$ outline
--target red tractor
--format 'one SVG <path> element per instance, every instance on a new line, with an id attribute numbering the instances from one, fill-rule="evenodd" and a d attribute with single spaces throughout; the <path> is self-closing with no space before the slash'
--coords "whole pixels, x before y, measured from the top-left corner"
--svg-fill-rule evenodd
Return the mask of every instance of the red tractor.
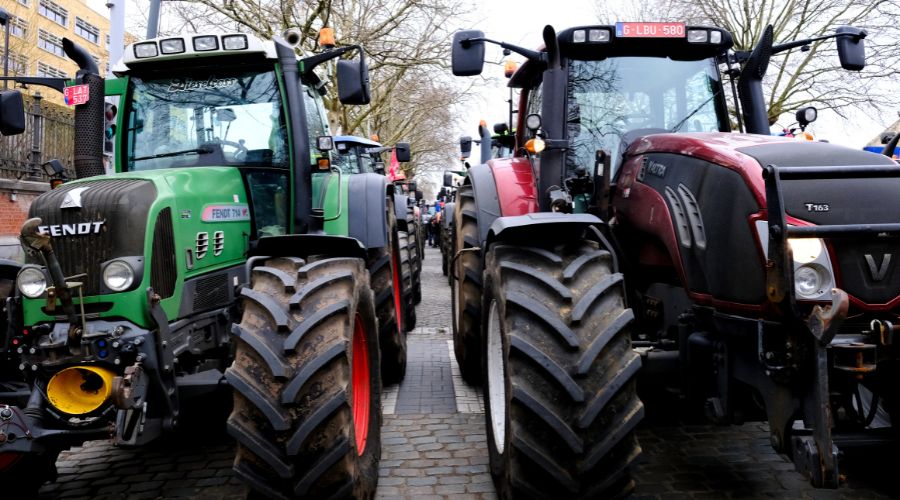
<path id="1" fill-rule="evenodd" d="M 638 373 L 652 385 L 679 392 L 681 399 L 718 423 L 767 420 L 774 449 L 788 455 L 815 486 L 837 487 L 839 447 L 890 441 L 895 435 L 888 417 L 900 418 L 897 356 L 893 346 L 900 304 L 900 275 L 895 256 L 900 249 L 900 219 L 895 200 L 900 184 L 900 167 L 886 157 L 829 144 L 771 137 L 761 82 L 771 55 L 835 37 L 843 68 L 858 71 L 864 66 L 863 31 L 846 26 L 824 37 L 774 45 L 770 26 L 752 52 L 734 52 L 731 33 L 718 28 L 669 23 L 621 23 L 545 31 L 539 52 L 489 40 L 479 31 L 458 31 L 453 41 L 453 71 L 459 77 L 481 73 L 486 42 L 522 54 L 527 60 L 509 82 L 521 90 L 514 157 L 494 159 L 472 168 L 458 193 L 453 273 L 456 353 L 465 378 L 483 381 L 491 468 L 500 496 L 618 496 L 634 487 L 628 469 L 641 451 L 633 432 L 645 413 L 635 388 Z M 722 79 L 730 78 L 746 134 L 733 133 Z"/>

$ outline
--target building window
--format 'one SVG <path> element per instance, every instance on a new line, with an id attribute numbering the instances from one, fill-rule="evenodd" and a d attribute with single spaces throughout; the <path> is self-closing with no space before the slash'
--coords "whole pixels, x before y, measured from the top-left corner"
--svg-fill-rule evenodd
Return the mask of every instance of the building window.
<path id="1" fill-rule="evenodd" d="M 9 29 L 10 35 L 22 38 L 26 38 L 27 34 L 28 26 L 28 22 L 20 18 L 11 15 L 9 22 L 10 31 Z"/>
<path id="2" fill-rule="evenodd" d="M 94 44 L 99 44 L 99 36 L 100 32 L 99 28 L 76 16 L 75 21 L 75 33 L 79 36 Z"/>
<path id="3" fill-rule="evenodd" d="M 111 41 L 110 36 L 108 33 L 105 37 L 106 41 L 106 50 L 109 51 Z"/>
<path id="4" fill-rule="evenodd" d="M 62 40 L 58 37 L 42 29 L 39 29 L 39 33 L 38 46 L 43 49 L 58 56 L 63 57 L 65 56 L 62 44 Z"/>
<path id="5" fill-rule="evenodd" d="M 68 11 L 61 6 L 50 0 L 39 0 L 38 10 L 41 15 L 63 26 L 67 26 L 68 16 Z"/>
<path id="6" fill-rule="evenodd" d="M 29 6 L 30 4 L 30 0 L 18 0 L 18 3 L 25 6 Z"/>
<path id="7" fill-rule="evenodd" d="M 9 75 L 28 75 L 28 57 L 11 51 L 9 57 Z"/>
<path id="8" fill-rule="evenodd" d="M 40 77 L 65 78 L 69 78 L 69 76 L 63 71 L 53 67 L 43 62 L 38 61 L 37 68 L 37 76 Z"/>

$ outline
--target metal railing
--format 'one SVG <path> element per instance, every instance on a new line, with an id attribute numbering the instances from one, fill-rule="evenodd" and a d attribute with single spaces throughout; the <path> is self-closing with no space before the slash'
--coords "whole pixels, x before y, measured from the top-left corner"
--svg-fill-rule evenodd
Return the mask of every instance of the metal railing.
<path id="1" fill-rule="evenodd" d="M 22 134 L 11 136 L 0 136 L 0 178 L 30 180 L 44 180 L 49 179 L 42 167 L 43 163 L 52 159 L 59 159 L 66 168 L 67 175 L 71 178 L 75 177 L 73 165 L 74 155 L 74 114 L 71 109 L 49 102 L 44 101 L 40 93 L 36 91 L 35 95 L 24 95 L 26 116 L 26 131 Z"/>

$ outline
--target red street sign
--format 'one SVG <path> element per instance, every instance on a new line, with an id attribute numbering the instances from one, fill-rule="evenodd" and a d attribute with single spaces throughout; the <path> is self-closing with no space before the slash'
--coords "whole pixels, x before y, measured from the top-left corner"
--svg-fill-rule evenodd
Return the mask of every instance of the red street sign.
<path id="1" fill-rule="evenodd" d="M 636 37 L 645 38 L 685 38 L 685 27 L 684 23 L 672 22 L 618 22 L 616 25 L 616 38 Z"/>
<path id="2" fill-rule="evenodd" d="M 71 106 L 85 104 L 89 99 L 89 85 L 85 84 L 80 85 L 70 86 L 64 88 L 64 95 L 65 103 Z"/>

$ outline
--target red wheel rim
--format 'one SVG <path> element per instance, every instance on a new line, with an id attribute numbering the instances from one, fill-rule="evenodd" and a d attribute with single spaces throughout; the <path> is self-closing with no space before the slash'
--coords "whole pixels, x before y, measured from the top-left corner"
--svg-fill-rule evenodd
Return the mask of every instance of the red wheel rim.
<path id="1" fill-rule="evenodd" d="M 352 411 L 358 455 L 362 455 L 366 447 L 370 415 L 370 407 L 371 385 L 369 361 L 368 357 L 367 334 L 361 317 L 358 313 L 355 318 L 352 345 L 352 366 L 351 370 L 352 386 Z"/>
<path id="2" fill-rule="evenodd" d="M 401 313 L 401 289 L 399 269 L 400 265 L 397 253 L 392 251 L 392 265 L 393 287 L 393 292 L 395 311 L 395 315 L 398 335 L 402 334 Z"/>
<path id="3" fill-rule="evenodd" d="M 14 465 L 21 459 L 22 455 L 19 453 L 8 452 L 6 453 L 0 453 L 0 472 Z"/>

